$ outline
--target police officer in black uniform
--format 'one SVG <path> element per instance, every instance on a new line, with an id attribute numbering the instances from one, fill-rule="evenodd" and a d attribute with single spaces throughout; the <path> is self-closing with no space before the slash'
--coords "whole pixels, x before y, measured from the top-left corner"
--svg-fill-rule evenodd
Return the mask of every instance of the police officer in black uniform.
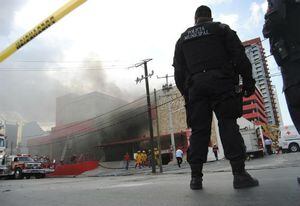
<path id="1" fill-rule="evenodd" d="M 235 32 L 227 25 L 212 21 L 210 8 L 206 6 L 201 6 L 196 10 L 195 17 L 195 26 L 188 28 L 181 36 L 176 45 L 173 65 L 175 69 L 175 79 L 177 87 L 186 100 L 187 108 L 188 123 L 192 130 L 192 134 L 190 138 L 190 145 L 188 153 L 188 161 L 191 167 L 192 172 L 192 176 L 190 184 L 190 189 L 202 189 L 202 168 L 207 159 L 208 148 L 211 132 L 212 116 L 214 111 L 218 120 L 219 132 L 224 149 L 225 157 L 230 160 L 234 177 L 233 184 L 234 188 L 240 188 L 258 186 L 258 181 L 250 176 L 245 170 L 245 146 L 236 121 L 242 114 L 242 94 L 249 96 L 253 94 L 255 90 L 255 82 L 252 76 L 252 67 L 245 53 L 244 48 Z M 242 92 L 239 88 L 239 75 L 241 75 L 243 83 Z"/>
<path id="2" fill-rule="evenodd" d="M 271 51 L 277 63 L 281 68 L 285 95 L 287 104 L 291 118 L 299 134 L 300 132 L 300 0 L 268 0 L 268 10 L 265 16 L 265 23 L 263 31 L 264 37 L 270 40 Z M 300 184 L 300 177 L 298 177 L 298 181 Z"/>
<path id="3" fill-rule="evenodd" d="M 300 134 L 300 0 L 268 0 L 268 10 L 265 16 L 265 23 L 263 31 L 264 36 L 270 40 L 271 51 L 278 65 L 281 66 L 284 88 L 285 95 L 290 114 L 294 124 Z"/>

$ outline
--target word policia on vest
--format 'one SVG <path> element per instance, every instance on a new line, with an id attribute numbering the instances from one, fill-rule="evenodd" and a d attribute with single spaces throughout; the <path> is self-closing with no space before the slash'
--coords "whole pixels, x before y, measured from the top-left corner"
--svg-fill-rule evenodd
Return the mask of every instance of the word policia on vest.
<path id="1" fill-rule="evenodd" d="M 186 36 L 184 36 L 184 40 L 187 40 L 203 36 L 211 35 L 210 34 L 207 29 L 203 26 L 200 27 L 196 28 L 194 28 L 189 31 L 188 32 Z"/>

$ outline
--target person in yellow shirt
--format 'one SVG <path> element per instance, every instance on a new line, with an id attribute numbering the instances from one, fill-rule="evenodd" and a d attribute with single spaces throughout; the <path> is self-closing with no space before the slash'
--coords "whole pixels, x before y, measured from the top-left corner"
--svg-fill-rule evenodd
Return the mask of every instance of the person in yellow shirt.
<path id="1" fill-rule="evenodd" d="M 142 155 L 140 151 L 137 151 L 137 154 L 135 159 L 136 165 L 135 163 L 135 168 L 137 168 L 137 166 L 140 170 L 142 163 Z"/>
<path id="2" fill-rule="evenodd" d="M 147 164 L 147 156 L 146 151 L 143 150 L 142 154 L 141 152 L 142 158 L 142 165 L 144 168 Z"/>

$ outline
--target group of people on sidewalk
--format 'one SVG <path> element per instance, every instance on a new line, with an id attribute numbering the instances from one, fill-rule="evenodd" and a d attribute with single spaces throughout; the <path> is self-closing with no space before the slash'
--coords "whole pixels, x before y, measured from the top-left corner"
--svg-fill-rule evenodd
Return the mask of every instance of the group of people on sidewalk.
<path id="1" fill-rule="evenodd" d="M 140 169 L 144 167 L 151 167 L 152 161 L 151 149 L 150 151 L 149 149 L 147 153 L 146 150 L 141 150 L 143 151 L 138 150 L 134 155 L 133 159 L 135 162 L 135 169 Z M 124 155 L 125 169 L 128 170 L 130 161 L 131 161 L 129 153 L 128 152 Z M 154 161 L 157 166 L 159 163 L 159 152 L 157 148 L 154 148 Z"/>
<path id="2" fill-rule="evenodd" d="M 141 169 L 143 167 L 150 165 L 151 161 L 151 151 L 148 151 L 148 155 L 144 149 L 141 153 L 141 151 L 137 151 L 137 153 L 136 153 L 134 158 L 135 160 L 135 168 L 137 168 Z"/>

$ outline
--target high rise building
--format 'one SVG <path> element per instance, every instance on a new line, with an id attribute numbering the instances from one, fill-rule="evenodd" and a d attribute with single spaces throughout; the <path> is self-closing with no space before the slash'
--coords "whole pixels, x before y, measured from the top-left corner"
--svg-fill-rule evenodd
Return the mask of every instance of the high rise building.
<path id="1" fill-rule="evenodd" d="M 267 116 L 265 112 L 265 108 L 263 100 L 262 95 L 258 88 L 256 88 L 255 93 L 249 97 L 246 98 L 245 96 L 243 99 L 243 117 L 257 125 L 268 124 L 268 121 Z"/>
<path id="2" fill-rule="evenodd" d="M 274 92 L 273 87 L 274 87 L 271 83 L 270 75 L 268 65 L 266 59 L 265 53 L 260 38 L 256 38 L 247 41 L 242 44 L 245 46 L 245 51 L 252 65 L 253 76 L 256 81 L 256 86 L 260 91 L 262 95 L 263 100 L 267 117 L 267 124 L 279 126 L 279 122 L 278 113 L 276 105 L 276 100 L 274 96 Z"/>
<path id="3" fill-rule="evenodd" d="M 283 123 L 282 115 L 280 106 L 278 97 L 276 88 L 274 86 L 273 88 L 274 94 L 276 106 L 277 109 L 279 122 L 279 126 L 282 127 L 284 126 Z"/>

